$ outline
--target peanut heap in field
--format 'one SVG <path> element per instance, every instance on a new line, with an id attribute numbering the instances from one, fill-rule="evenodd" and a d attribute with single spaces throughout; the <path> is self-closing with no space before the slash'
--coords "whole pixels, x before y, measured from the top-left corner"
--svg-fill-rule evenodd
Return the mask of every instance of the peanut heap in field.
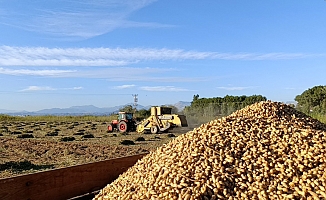
<path id="1" fill-rule="evenodd" d="M 281 103 L 267 101 L 254 104 L 236 112 L 227 117 L 215 120 L 201 126 L 175 139 L 144 157 L 112 183 L 106 186 L 94 199 L 201 199 L 326 199 L 326 126 L 286 105 Z"/>

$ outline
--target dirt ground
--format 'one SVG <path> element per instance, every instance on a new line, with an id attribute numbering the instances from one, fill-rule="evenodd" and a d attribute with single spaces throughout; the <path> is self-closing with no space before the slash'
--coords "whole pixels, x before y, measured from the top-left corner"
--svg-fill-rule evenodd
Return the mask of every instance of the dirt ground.
<path id="1" fill-rule="evenodd" d="M 18 175 L 33 173 L 38 171 L 64 167 L 104 160 L 114 158 L 139 154 L 151 151 L 169 141 L 175 137 L 188 131 L 190 129 L 173 130 L 173 133 L 154 134 L 139 134 L 134 132 L 123 134 L 117 132 L 111 133 L 107 133 L 107 124 L 102 122 L 0 122 L 0 178 L 6 178 Z M 120 143 L 125 140 L 133 141 L 135 145 L 125 145 Z"/>

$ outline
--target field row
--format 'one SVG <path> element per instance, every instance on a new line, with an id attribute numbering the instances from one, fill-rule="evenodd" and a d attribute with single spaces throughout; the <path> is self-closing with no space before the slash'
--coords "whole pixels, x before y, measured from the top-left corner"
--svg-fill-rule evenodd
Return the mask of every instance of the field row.
<path id="1" fill-rule="evenodd" d="M 129 133 L 123 134 L 117 132 L 111 133 L 107 133 L 107 123 L 98 121 L 70 122 L 48 122 L 42 121 L 34 122 L 18 121 L 12 122 L 1 122 L 0 127 L 0 164 L 0 178 L 10 177 L 19 174 L 31 173 L 37 171 L 70 166 L 125 156 L 133 155 L 151 151 L 164 144 L 182 133 L 148 134 Z"/>

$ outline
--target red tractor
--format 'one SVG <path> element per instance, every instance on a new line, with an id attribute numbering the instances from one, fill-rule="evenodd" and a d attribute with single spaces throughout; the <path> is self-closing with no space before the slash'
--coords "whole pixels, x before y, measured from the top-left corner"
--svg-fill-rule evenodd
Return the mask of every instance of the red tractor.
<path id="1" fill-rule="evenodd" d="M 135 131 L 136 129 L 136 123 L 134 119 L 133 120 L 133 115 L 132 113 L 120 112 L 119 111 L 118 120 L 112 120 L 112 121 L 108 126 L 108 132 L 113 132 L 115 129 L 122 133 L 126 132 Z"/>

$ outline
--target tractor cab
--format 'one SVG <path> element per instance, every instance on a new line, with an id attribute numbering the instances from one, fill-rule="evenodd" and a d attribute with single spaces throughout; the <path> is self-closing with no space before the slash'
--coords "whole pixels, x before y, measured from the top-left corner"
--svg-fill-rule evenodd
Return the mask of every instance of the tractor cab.
<path id="1" fill-rule="evenodd" d="M 119 111 L 118 120 L 119 121 L 131 121 L 133 118 L 133 114 L 132 113 L 120 112 Z"/>

